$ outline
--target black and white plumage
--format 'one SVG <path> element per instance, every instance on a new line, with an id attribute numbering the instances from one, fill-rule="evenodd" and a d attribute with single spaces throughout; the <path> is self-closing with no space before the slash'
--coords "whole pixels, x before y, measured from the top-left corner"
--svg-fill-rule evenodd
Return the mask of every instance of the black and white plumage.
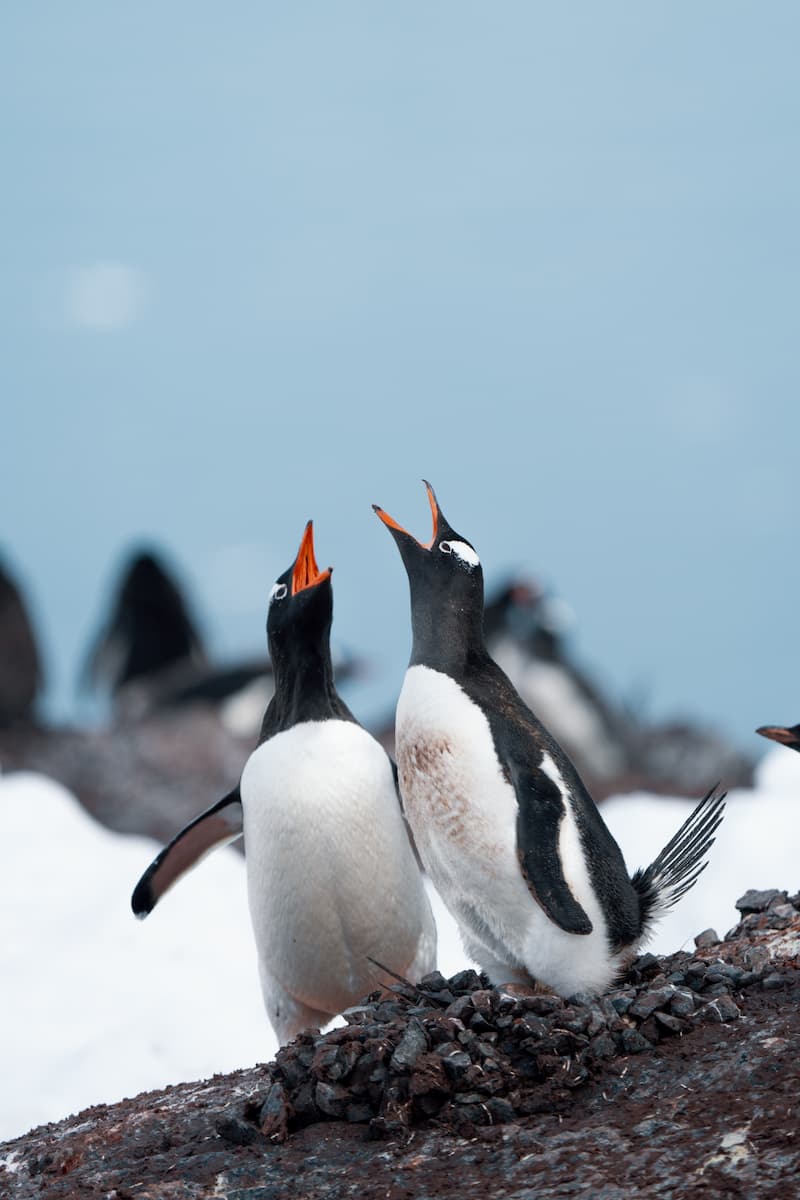
<path id="1" fill-rule="evenodd" d="M 430 485 L 426 485 L 433 516 L 433 538 L 423 546 L 376 505 L 376 512 L 395 537 L 410 583 L 413 648 L 397 708 L 396 749 L 403 804 L 424 866 L 461 928 L 465 947 L 496 983 L 540 981 L 564 995 L 604 989 L 645 939 L 652 922 L 695 881 L 722 815 L 723 799 L 709 793 L 652 865 L 630 877 L 619 849 L 568 757 L 523 701 L 486 650 L 483 631 L 483 577 L 477 552 L 446 522 Z"/>
<path id="2" fill-rule="evenodd" d="M 314 555 L 312 525 L 309 521 L 295 562 L 275 583 L 270 598 L 267 626 L 276 690 L 264 716 L 260 742 L 244 766 L 239 786 L 185 828 L 155 860 L 136 887 L 131 901 L 136 915 L 146 916 L 169 886 L 211 849 L 244 833 L 249 903 L 258 956 L 261 985 L 268 1016 L 282 1043 L 307 1026 L 319 1026 L 375 988 L 393 982 L 375 964 L 415 980 L 435 967 L 437 931 L 402 816 L 391 761 L 375 740 L 361 727 L 335 690 L 329 645 L 332 609 L 331 570 L 319 572 Z"/>

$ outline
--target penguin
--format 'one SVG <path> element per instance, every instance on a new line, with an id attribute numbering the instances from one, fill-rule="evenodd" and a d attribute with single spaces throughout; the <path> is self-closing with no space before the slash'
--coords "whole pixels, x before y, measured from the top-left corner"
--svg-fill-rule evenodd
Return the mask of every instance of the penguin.
<path id="1" fill-rule="evenodd" d="M 800 752 L 800 723 L 792 727 L 764 726 L 757 728 L 755 732 L 760 735 L 780 743 L 799 752 Z"/>
<path id="2" fill-rule="evenodd" d="M 129 720 L 200 704 L 213 707 L 231 734 L 245 738 L 257 735 L 264 709 L 273 693 L 272 667 L 267 655 L 259 655 L 225 664 L 211 663 L 196 622 L 181 589 L 156 551 L 144 548 L 133 554 L 122 574 L 109 620 L 94 641 L 82 674 L 82 682 L 105 682 L 113 695 L 116 715 Z M 335 671 L 340 682 L 361 670 L 361 664 L 352 658 L 339 657 Z"/>
<path id="3" fill-rule="evenodd" d="M 583 775 L 604 788 L 632 768 L 630 746 L 635 732 L 630 722 L 593 680 L 574 660 L 569 650 L 565 633 L 569 618 L 567 604 L 524 580 L 511 580 L 486 601 L 483 624 L 485 644 L 491 656 L 509 677 L 525 703 L 539 715 Z"/>
<path id="4" fill-rule="evenodd" d="M 149 692 L 171 673 L 183 673 L 187 668 L 204 669 L 207 663 L 207 657 L 199 631 L 181 591 L 162 560 L 153 550 L 143 548 L 133 554 L 121 574 L 109 619 L 92 644 L 82 674 L 82 683 L 105 682 L 116 699 L 121 699 L 124 709 L 126 694 L 137 695 L 138 688 L 143 695 L 134 706 L 146 711 L 150 706 Z"/>
<path id="5" fill-rule="evenodd" d="M 43 672 L 36 639 L 23 595 L 17 583 L 4 566 L 0 562 L 0 728 L 18 723 L 31 724 L 34 720 L 35 704 L 43 682 Z"/>
<path id="6" fill-rule="evenodd" d="M 465 949 L 497 985 L 544 985 L 563 996 L 604 991 L 642 946 L 659 914 L 672 906 L 695 882 L 722 817 L 724 800 L 712 789 L 650 866 L 629 877 L 621 852 L 567 755 L 527 706 L 486 650 L 483 629 L 483 575 L 477 551 L 446 521 L 430 484 L 425 482 L 434 523 L 432 540 L 422 545 L 379 506 L 373 506 L 398 546 L 410 583 L 413 647 L 396 710 L 396 750 L 402 801 L 423 865 L 461 929 Z"/>
<path id="7" fill-rule="evenodd" d="M 334 683 L 329 644 L 332 615 L 331 567 L 320 573 L 315 558 L 312 523 L 308 521 L 295 562 L 276 580 L 269 597 L 267 630 L 276 690 L 265 712 L 258 745 L 246 761 L 238 786 L 183 829 L 147 868 L 132 894 L 134 914 L 144 918 L 173 883 L 212 849 L 244 835 L 248 898 L 266 1012 L 282 1044 L 306 1027 L 318 1027 L 374 989 L 391 984 L 393 972 L 415 981 L 435 968 L 436 927 L 399 804 L 393 763 L 341 700 Z"/>

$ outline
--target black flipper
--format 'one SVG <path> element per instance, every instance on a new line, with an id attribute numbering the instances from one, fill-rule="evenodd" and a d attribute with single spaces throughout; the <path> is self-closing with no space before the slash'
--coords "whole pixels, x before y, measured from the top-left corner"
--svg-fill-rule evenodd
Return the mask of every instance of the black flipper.
<path id="1" fill-rule="evenodd" d="M 648 867 L 636 871 L 631 881 L 639 897 L 641 927 L 643 931 L 658 917 L 674 905 L 694 884 L 707 865 L 703 858 L 715 840 L 713 835 L 723 819 L 726 793 L 716 796 L 716 784 L 703 798 L 677 832 Z"/>
<path id="2" fill-rule="evenodd" d="M 512 769 L 512 780 L 518 801 L 517 834 L 518 855 L 523 876 L 532 895 L 552 921 L 567 932 L 575 934 L 590 934 L 593 927 L 589 918 L 570 890 L 563 873 L 559 851 L 559 834 L 565 808 L 558 785 L 542 771 L 527 765 L 524 769 Z"/>
<path id="3" fill-rule="evenodd" d="M 137 884 L 132 895 L 131 904 L 134 914 L 141 919 L 147 916 L 170 887 L 212 851 L 237 839 L 243 833 L 243 812 L 238 784 L 230 793 L 203 812 L 176 835 L 151 863 Z"/>

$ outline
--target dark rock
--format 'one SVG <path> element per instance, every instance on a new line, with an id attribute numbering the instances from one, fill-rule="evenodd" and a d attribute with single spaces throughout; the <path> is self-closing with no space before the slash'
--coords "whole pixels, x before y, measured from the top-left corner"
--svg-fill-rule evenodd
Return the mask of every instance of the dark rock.
<path id="1" fill-rule="evenodd" d="M 419 982 L 420 988 L 428 992 L 439 992 L 449 988 L 449 983 L 439 971 L 435 971 L 423 977 Z"/>
<path id="2" fill-rule="evenodd" d="M 589 1050 L 594 1057 L 601 1059 L 611 1059 L 615 1057 L 618 1052 L 616 1044 L 610 1033 L 606 1032 L 600 1034 L 592 1039 L 589 1046 Z"/>
<path id="3" fill-rule="evenodd" d="M 735 902 L 735 906 L 742 914 L 759 913 L 765 911 L 771 903 L 779 898 L 785 900 L 786 894 L 776 889 L 769 889 L 761 891 L 752 889 L 746 892 L 740 899 Z"/>
<path id="4" fill-rule="evenodd" d="M 492 1119 L 493 1123 L 506 1124 L 514 1121 L 516 1114 L 513 1106 L 507 1099 L 499 1097 L 492 1097 L 485 1101 L 485 1105 Z"/>
<path id="5" fill-rule="evenodd" d="M 675 1016 L 679 1018 L 684 1018 L 690 1016 L 695 1010 L 696 1006 L 695 995 L 690 989 L 683 987 L 676 989 L 670 1001 L 670 1012 Z"/>
<path id="6" fill-rule="evenodd" d="M 660 964 L 658 958 L 654 955 L 650 953 L 645 953 L 637 958 L 631 965 L 628 971 L 628 976 L 634 983 L 638 983 L 642 980 L 654 975 L 660 970 Z"/>
<path id="7" fill-rule="evenodd" d="M 675 990 L 670 984 L 660 988 L 640 994 L 630 1006 L 629 1015 L 643 1019 L 648 1017 L 657 1009 L 667 1007 L 675 994 Z"/>
<path id="8" fill-rule="evenodd" d="M 441 1058 L 435 1054 L 425 1054 L 419 1058 L 410 1079 L 409 1088 L 409 1095 L 414 1101 L 418 1109 L 426 1115 L 431 1115 L 440 1109 L 450 1094 L 451 1086 Z"/>
<path id="9" fill-rule="evenodd" d="M 782 988 L 785 982 L 781 974 L 774 972 L 764 976 L 761 985 L 763 990 L 768 991 L 774 991 Z"/>
<path id="10" fill-rule="evenodd" d="M 726 962 L 718 960 L 710 964 L 706 974 L 706 984 L 713 984 L 725 979 L 735 986 L 741 978 L 744 972 L 740 967 L 735 964 Z"/>
<path id="11" fill-rule="evenodd" d="M 652 1015 L 642 1022 L 638 1028 L 640 1034 L 652 1045 L 657 1044 L 663 1031 L 655 1019 L 655 1015 Z"/>
<path id="12" fill-rule="evenodd" d="M 338 1118 L 343 1116 L 350 1098 L 349 1092 L 345 1087 L 320 1081 L 316 1086 L 314 1096 L 315 1102 L 320 1111 L 326 1115 L 334 1118 Z"/>
<path id="13" fill-rule="evenodd" d="M 600 1009 L 596 1004 L 592 1004 L 589 1010 L 586 1032 L 587 1036 L 591 1038 L 606 1027 L 605 1017 Z"/>
<path id="14" fill-rule="evenodd" d="M 459 1079 L 469 1068 L 472 1064 L 472 1060 L 467 1052 L 459 1048 L 458 1044 L 442 1044 L 436 1048 L 436 1052 L 441 1058 L 448 1077 L 453 1080 Z"/>
<path id="15" fill-rule="evenodd" d="M 723 995 L 709 1001 L 699 1010 L 698 1015 L 701 1020 L 712 1023 L 724 1023 L 736 1020 L 741 1016 L 740 1010 L 734 1001 L 728 996 Z"/>
<path id="16" fill-rule="evenodd" d="M 345 1111 L 345 1119 L 351 1123 L 365 1123 L 371 1120 L 374 1114 L 371 1106 L 363 1102 L 354 1102 L 347 1105 Z"/>
<path id="17" fill-rule="evenodd" d="M 651 1043 L 641 1034 L 637 1030 L 628 1028 L 623 1030 L 621 1034 L 621 1041 L 623 1053 L 628 1054 L 637 1054 L 650 1049 Z"/>
<path id="18" fill-rule="evenodd" d="M 458 996 L 475 992 L 481 988 L 481 979 L 475 971 L 470 969 L 462 971 L 453 976 L 449 981 L 449 986 L 451 991 Z"/>
<path id="19" fill-rule="evenodd" d="M 654 1019 L 657 1023 L 671 1033 L 676 1034 L 682 1033 L 690 1027 L 688 1021 L 680 1017 L 661 1011 L 656 1011 L 653 1015 Z"/>
<path id="20" fill-rule="evenodd" d="M 460 995 L 445 1009 L 445 1015 L 454 1019 L 460 1020 L 464 1024 L 468 1023 L 475 1011 L 471 999 L 471 995 Z"/>
<path id="21" fill-rule="evenodd" d="M 795 909 L 793 905 L 789 903 L 772 903 L 769 910 L 770 917 L 776 917 L 782 922 L 787 922 L 793 919 L 795 913 Z"/>
<path id="22" fill-rule="evenodd" d="M 214 1127 L 219 1136 L 233 1145 L 240 1146 L 250 1145 L 261 1140 L 261 1134 L 255 1126 L 246 1122 L 233 1112 L 228 1111 L 220 1114 L 214 1119 Z"/>
<path id="23" fill-rule="evenodd" d="M 428 1043 L 425 1031 L 417 1019 L 411 1019 L 391 1057 L 390 1064 L 391 1069 L 396 1072 L 412 1070 L 417 1060 L 428 1048 Z"/>
<path id="24" fill-rule="evenodd" d="M 284 1141 L 288 1135 L 289 1122 L 292 1114 L 284 1086 L 279 1080 L 271 1085 L 259 1112 L 258 1121 L 262 1133 L 265 1137 L 278 1141 Z"/>
<path id="25" fill-rule="evenodd" d="M 546 1016 L 562 1008 L 564 1003 L 561 997 L 544 993 L 537 995 L 522 997 L 522 1005 L 524 1010 L 540 1016 Z"/>

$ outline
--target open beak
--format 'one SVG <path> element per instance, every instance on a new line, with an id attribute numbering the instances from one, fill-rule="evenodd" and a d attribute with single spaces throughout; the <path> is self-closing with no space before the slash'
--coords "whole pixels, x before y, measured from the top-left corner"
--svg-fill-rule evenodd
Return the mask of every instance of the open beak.
<path id="1" fill-rule="evenodd" d="M 436 539 L 441 515 L 433 488 L 427 481 L 423 480 L 425 485 L 432 514 L 433 528 L 431 539 L 426 543 L 419 542 L 378 505 L 373 505 L 373 509 L 384 524 L 390 531 L 399 533 L 413 540 L 420 547 L 427 550 L 431 549 Z"/>
<path id="2" fill-rule="evenodd" d="M 310 519 L 306 526 L 292 572 L 292 596 L 301 591 L 317 585 L 330 577 L 332 569 L 331 567 L 320 573 L 315 558 L 313 540 L 313 523 Z"/>
<path id="3" fill-rule="evenodd" d="M 800 743 L 800 739 L 797 731 L 790 728 L 771 726 L 762 726 L 757 729 L 756 733 L 764 737 L 769 738 L 784 745 L 795 747 Z"/>

